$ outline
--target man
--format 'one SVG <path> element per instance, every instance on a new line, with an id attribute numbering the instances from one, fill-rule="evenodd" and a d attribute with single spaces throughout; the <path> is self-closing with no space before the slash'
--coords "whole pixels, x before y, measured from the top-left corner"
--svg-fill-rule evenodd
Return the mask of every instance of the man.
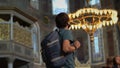
<path id="1" fill-rule="evenodd" d="M 120 68 L 120 56 L 115 56 L 113 59 L 113 68 Z"/>
<path id="2" fill-rule="evenodd" d="M 64 66 L 62 67 L 65 68 L 75 68 L 74 57 L 74 51 L 80 47 L 80 42 L 76 40 L 75 42 L 73 39 L 72 33 L 69 29 L 70 26 L 68 22 L 69 22 L 69 18 L 67 14 L 65 13 L 61 13 L 57 15 L 55 19 L 56 25 L 59 30 L 60 36 L 61 37 L 62 49 L 65 54 L 67 53 L 68 55 L 65 57 L 67 58 Z"/>

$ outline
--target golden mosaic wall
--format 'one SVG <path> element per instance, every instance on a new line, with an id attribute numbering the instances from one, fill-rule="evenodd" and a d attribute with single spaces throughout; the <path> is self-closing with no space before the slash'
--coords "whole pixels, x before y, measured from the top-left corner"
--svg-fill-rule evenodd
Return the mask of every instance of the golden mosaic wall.
<path id="1" fill-rule="evenodd" d="M 0 40 L 10 40 L 10 24 L 6 23 L 8 24 L 4 23 L 0 23 Z"/>
<path id="2" fill-rule="evenodd" d="M 32 40 L 31 31 L 28 29 L 21 26 L 17 24 L 14 24 L 13 27 L 13 38 L 15 42 L 25 45 L 30 46 L 32 46 Z"/>

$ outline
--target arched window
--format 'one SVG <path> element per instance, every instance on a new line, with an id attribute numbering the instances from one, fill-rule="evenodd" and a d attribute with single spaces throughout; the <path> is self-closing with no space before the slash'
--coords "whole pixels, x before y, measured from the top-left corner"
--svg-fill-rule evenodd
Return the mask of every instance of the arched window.
<path id="1" fill-rule="evenodd" d="M 92 57 L 92 62 L 93 64 L 100 63 L 104 62 L 104 47 L 103 40 L 103 36 L 102 32 L 103 34 L 102 29 L 98 29 L 94 34 L 94 43 L 93 44 L 95 45 L 92 45 L 92 50 L 91 48 L 92 52 L 92 56 L 91 59 Z"/>
<path id="2" fill-rule="evenodd" d="M 59 0 L 52 0 L 52 13 L 55 15 L 61 13 L 59 12 L 64 12 L 68 13 L 69 11 L 69 0 L 61 0 L 63 1 Z"/>
<path id="3" fill-rule="evenodd" d="M 39 0 L 30 0 L 30 4 L 33 8 L 38 9 L 39 9 Z"/>

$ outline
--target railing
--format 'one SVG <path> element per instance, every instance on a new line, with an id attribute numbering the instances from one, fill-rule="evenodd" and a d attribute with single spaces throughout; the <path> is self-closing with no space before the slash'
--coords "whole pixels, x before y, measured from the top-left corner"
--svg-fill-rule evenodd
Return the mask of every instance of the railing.
<path id="1" fill-rule="evenodd" d="M 31 48 L 29 48 L 23 45 L 21 45 L 17 43 L 15 43 L 11 41 L 0 41 L 0 56 L 5 56 L 3 55 L 7 56 L 6 55 L 18 56 L 19 57 L 20 55 L 21 58 L 28 59 L 33 59 L 33 51 L 32 53 L 33 49 Z"/>
<path id="2" fill-rule="evenodd" d="M 22 57 L 23 59 L 32 60 L 33 58 L 33 54 L 32 41 L 31 30 L 25 27 L 20 26 L 19 23 L 2 22 L 0 22 L 0 56 L 12 55 L 13 56 L 20 57 L 20 58 Z M 11 26 L 12 25 L 14 26 Z"/>

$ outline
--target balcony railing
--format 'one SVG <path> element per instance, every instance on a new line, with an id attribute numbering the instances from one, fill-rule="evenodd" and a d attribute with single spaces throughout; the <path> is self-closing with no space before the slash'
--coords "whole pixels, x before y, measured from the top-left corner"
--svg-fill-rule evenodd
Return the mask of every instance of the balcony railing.
<path id="1" fill-rule="evenodd" d="M 19 24 L 19 22 L 14 22 L 10 20 L 11 21 L 5 21 L 1 19 L 0 20 L 0 56 L 6 56 L 10 55 L 19 57 L 22 58 L 20 57 L 24 58 L 22 59 L 33 60 L 33 54 L 32 39 L 32 35 L 31 31 L 29 27 L 24 27 Z"/>

